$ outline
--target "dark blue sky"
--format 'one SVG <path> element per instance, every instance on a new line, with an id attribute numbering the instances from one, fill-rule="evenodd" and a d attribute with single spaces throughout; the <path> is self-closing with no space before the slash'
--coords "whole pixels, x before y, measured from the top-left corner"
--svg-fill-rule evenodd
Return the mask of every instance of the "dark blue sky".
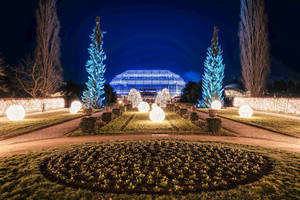
<path id="1" fill-rule="evenodd" d="M 89 42 L 89 37 L 95 24 L 95 17 L 99 15 L 102 19 L 102 29 L 108 32 L 104 35 L 104 49 L 107 54 L 107 70 L 106 77 L 109 82 L 117 74 L 129 69 L 168 69 L 179 74 L 186 80 L 200 80 L 207 48 L 210 44 L 214 25 L 219 27 L 219 39 L 223 49 L 226 68 L 225 72 L 226 80 L 240 77 L 239 51 L 237 34 L 239 18 L 239 10 L 240 4 L 239 0 L 173 0 L 165 1 L 151 0 L 146 1 L 140 0 L 59 0 L 58 5 L 58 15 L 61 22 L 61 46 L 62 54 L 61 58 L 64 69 L 65 80 L 73 80 L 79 83 L 84 83 L 87 79 L 84 64 L 88 58 L 87 49 Z M 269 22 L 272 62 L 272 78 L 286 78 L 300 80 L 300 71 L 297 59 L 300 43 L 299 39 L 300 31 L 298 25 L 300 1 L 294 0 L 277 1 L 267 0 L 267 12 L 269 16 Z M 1 29 L 0 34 L 0 52 L 7 60 L 9 64 L 15 65 L 33 50 L 35 43 L 35 10 L 37 6 L 37 0 L 11 0 L 2 3 L 0 10 Z"/>

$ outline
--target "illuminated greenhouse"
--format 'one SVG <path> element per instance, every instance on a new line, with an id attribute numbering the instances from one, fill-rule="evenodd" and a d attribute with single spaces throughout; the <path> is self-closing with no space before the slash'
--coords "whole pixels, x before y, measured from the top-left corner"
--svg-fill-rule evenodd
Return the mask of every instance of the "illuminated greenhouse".
<path id="1" fill-rule="evenodd" d="M 181 95 L 181 90 L 185 87 L 185 83 L 183 79 L 178 75 L 168 70 L 128 70 L 114 77 L 110 83 L 110 84 L 114 89 L 118 95 L 128 95 L 130 89 L 134 88 L 142 93 L 156 93 L 164 89 L 164 88 L 168 88 L 169 92 L 172 97 L 179 96 Z"/>

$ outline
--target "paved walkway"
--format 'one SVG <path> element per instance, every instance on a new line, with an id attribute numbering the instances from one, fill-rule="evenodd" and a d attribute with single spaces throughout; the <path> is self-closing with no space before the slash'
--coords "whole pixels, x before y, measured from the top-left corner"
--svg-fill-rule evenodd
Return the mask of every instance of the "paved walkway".
<path id="1" fill-rule="evenodd" d="M 0 146 L 2 146 L 17 143 L 25 143 L 31 141 L 37 141 L 54 138 L 60 138 L 64 137 L 64 135 L 78 128 L 81 118 L 78 118 L 73 120 L 65 122 L 60 124 L 34 131 L 30 133 L 18 136 L 4 140 L 0 141 Z M 92 116 L 97 117 L 101 115 L 103 111 L 99 111 L 101 112 L 94 113 Z"/>
<path id="2" fill-rule="evenodd" d="M 67 122 L 27 134 L 6 140 L 0 141 L 0 157 L 6 156 L 18 153 L 23 153 L 29 151 L 36 151 L 52 147 L 67 145 L 71 144 L 89 142 L 109 140 L 132 139 L 164 138 L 174 138 L 183 139 L 200 140 L 221 141 L 252 145 L 290 151 L 300 153 L 300 139 L 276 133 L 229 120 L 227 119 L 222 119 L 222 123 L 224 127 L 237 133 L 238 137 L 218 136 L 192 135 L 173 135 L 163 136 L 147 134 L 149 135 L 129 135 L 107 136 L 93 136 L 71 137 L 64 137 L 65 134 L 77 128 L 81 119 L 76 119 L 71 121 Z M 208 115 L 199 111 L 198 115 L 202 118 L 206 118 Z M 94 116 L 100 116 L 101 112 L 94 114 Z"/>

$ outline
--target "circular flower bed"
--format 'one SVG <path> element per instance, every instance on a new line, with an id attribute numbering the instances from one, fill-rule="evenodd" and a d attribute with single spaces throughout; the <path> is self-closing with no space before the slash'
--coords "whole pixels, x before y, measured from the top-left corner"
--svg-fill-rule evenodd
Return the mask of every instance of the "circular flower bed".
<path id="1" fill-rule="evenodd" d="M 87 188 L 94 191 L 118 193 L 138 193 L 179 194 L 193 192 L 211 191 L 221 189 L 229 189 L 241 184 L 249 183 L 258 179 L 265 173 L 269 171 L 271 166 L 269 160 L 261 154 L 220 145 L 177 140 L 143 140 L 139 141 L 120 141 L 108 143 L 100 143 L 88 144 L 53 156 L 47 159 L 42 163 L 41 170 L 48 178 L 74 187 Z"/>

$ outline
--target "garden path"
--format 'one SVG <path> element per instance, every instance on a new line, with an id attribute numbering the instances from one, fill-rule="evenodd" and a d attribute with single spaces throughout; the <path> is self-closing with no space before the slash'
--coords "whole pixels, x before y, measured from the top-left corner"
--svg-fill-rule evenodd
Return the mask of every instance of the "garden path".
<path id="1" fill-rule="evenodd" d="M 166 138 L 188 139 L 195 140 L 218 141 L 222 141 L 243 144 L 259 146 L 281 150 L 285 150 L 300 153 L 300 139 L 279 134 L 273 132 L 225 119 L 221 119 L 224 127 L 237 133 L 238 137 L 218 136 L 196 135 L 155 135 L 147 134 L 139 135 L 95 136 L 68 137 L 64 137 L 64 135 L 79 126 L 80 119 L 76 119 L 61 124 L 29 133 L 24 135 L 9 139 L 0 141 L 0 157 L 31 151 L 36 151 L 59 146 L 79 143 L 101 141 L 109 140 L 132 139 Z M 199 112 L 199 116 L 202 118 L 206 118 L 207 114 Z M 99 116 L 102 112 L 94 114 L 94 116 Z"/>
<path id="2" fill-rule="evenodd" d="M 295 137 L 285 135 L 281 134 L 271 131 L 256 127 L 252 126 L 242 123 L 230 120 L 230 119 L 221 118 L 223 127 L 230 130 L 234 132 L 240 137 L 253 138 L 270 141 L 274 141 L 283 142 L 291 144 L 295 144 L 300 146 L 300 139 Z M 200 111 L 197 111 L 200 118 L 204 119 L 210 116 L 207 115 L 209 114 Z"/>
<path id="3" fill-rule="evenodd" d="M 62 123 L 56 125 L 41 129 L 22 135 L 0 141 L 0 146 L 7 145 L 15 143 L 22 143 L 32 141 L 49 139 L 54 138 L 59 138 L 64 137 L 64 135 L 76 129 L 79 125 L 80 121 L 82 117 Z M 101 115 L 103 111 L 99 111 L 101 112 L 94 113 L 92 116 L 97 117 Z"/>

